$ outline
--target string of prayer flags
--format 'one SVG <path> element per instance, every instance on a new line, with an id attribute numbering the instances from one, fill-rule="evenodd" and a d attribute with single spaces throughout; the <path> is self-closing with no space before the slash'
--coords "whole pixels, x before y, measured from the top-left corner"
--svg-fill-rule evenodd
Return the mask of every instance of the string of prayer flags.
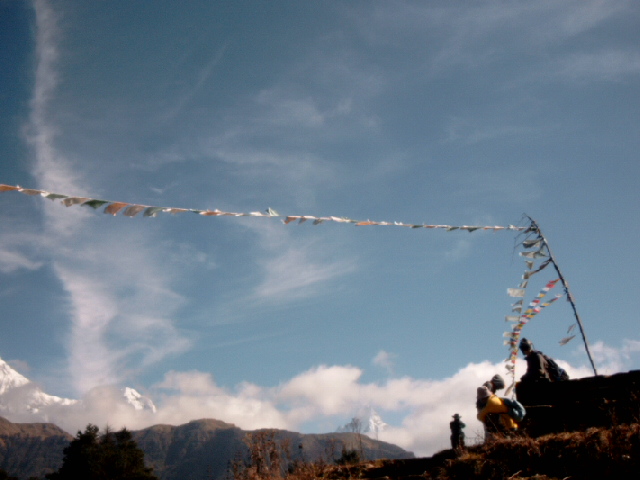
<path id="1" fill-rule="evenodd" d="M 554 267 L 561 282 L 568 302 L 571 305 L 576 322 L 567 332 L 569 335 L 575 326 L 579 326 L 586 352 L 592 367 L 594 375 L 598 375 L 581 320 L 578 314 L 574 299 L 554 257 L 550 249 L 547 241 L 535 220 L 527 215 L 523 215 L 530 220 L 529 227 L 523 231 L 527 236 L 521 244 L 524 249 L 530 249 L 520 253 L 521 256 L 528 259 L 526 263 L 529 271 L 528 276 L 538 272 L 545 268 L 551 263 Z M 512 374 L 514 381 L 507 391 L 508 393 L 515 385 L 515 359 L 512 364 L 507 365 L 507 369 Z M 542 263 L 538 269 L 534 270 L 531 262 L 544 257 L 548 257 L 546 261 Z M 565 345 L 573 339 L 576 335 L 570 335 L 559 341 L 560 345 Z M 551 301 L 541 305 L 544 306 L 548 305 L 553 302 Z"/>
<path id="2" fill-rule="evenodd" d="M 216 209 L 192 209 L 156 206 L 143 205 L 84 197 L 78 197 L 34 189 L 26 189 L 19 186 L 0 184 L 0 192 L 14 191 L 34 196 L 39 196 L 53 200 L 60 200 L 62 204 L 68 207 L 75 205 L 90 207 L 94 209 L 104 207 L 103 213 L 115 216 L 120 213 L 128 217 L 134 217 L 143 212 L 144 217 L 155 217 L 160 213 L 176 214 L 186 212 L 191 212 L 203 216 L 225 216 L 242 217 L 246 216 L 259 217 L 280 217 L 285 225 L 296 221 L 299 225 L 311 219 L 314 226 L 325 222 L 348 223 L 357 226 L 396 226 L 414 228 L 442 229 L 448 231 L 461 230 L 471 232 L 482 230 L 500 231 L 504 230 L 515 231 L 525 231 L 528 227 L 520 227 L 512 225 L 504 226 L 491 226 L 465 225 L 459 226 L 423 224 L 412 224 L 401 222 L 362 220 L 355 220 L 347 217 L 333 216 L 291 215 L 283 216 L 273 209 L 268 207 L 264 212 L 251 212 L 247 213 L 227 212 Z"/>
<path id="3" fill-rule="evenodd" d="M 524 299 L 529 281 L 533 276 L 546 268 L 551 262 L 551 255 L 545 240 L 532 225 L 524 232 L 530 236 L 521 243 L 523 250 L 518 254 L 524 259 L 525 269 L 522 275 L 522 281 L 517 288 L 507 288 L 507 294 L 511 297 L 520 299 L 512 304 L 512 314 L 505 316 L 505 321 L 513 324 L 511 331 L 504 333 L 504 344 L 508 347 L 510 354 L 506 361 L 506 367 L 508 374 L 512 376 L 512 385 L 506 390 L 508 395 L 515 385 L 515 367 L 518 354 L 519 341 L 523 327 L 545 308 L 561 298 L 564 294 L 560 294 L 545 302 L 543 300 L 550 290 L 554 288 L 561 279 L 557 279 L 547 282 L 534 299 L 524 308 Z M 570 341 L 572 337 L 567 337 L 561 341 Z M 537 265 L 538 260 L 542 262 Z"/>
<path id="4" fill-rule="evenodd" d="M 563 346 L 570 342 L 574 337 L 575 339 L 575 335 L 571 335 L 571 336 L 566 337 L 561 340 L 560 340 L 559 344 L 562 346 Z"/>
<path id="5" fill-rule="evenodd" d="M 549 306 L 563 296 L 563 294 L 558 294 L 553 298 L 546 302 L 542 302 L 542 299 L 547 296 L 548 292 L 558 284 L 559 278 L 549 282 L 542 288 L 538 294 L 528 305 L 526 310 L 518 316 L 512 315 L 505 316 L 505 321 L 513 322 L 514 324 L 511 332 L 505 332 L 503 336 L 508 339 L 503 342 L 510 350 L 510 354 L 507 360 L 511 364 L 506 366 L 510 374 L 515 376 L 515 365 L 518 354 L 518 346 L 522 328 L 546 307 Z"/>
<path id="6" fill-rule="evenodd" d="M 523 299 L 522 299 L 512 304 L 512 312 L 516 312 L 521 313 L 523 306 Z"/>
<path id="7" fill-rule="evenodd" d="M 568 328 L 567 333 L 568 336 L 563 338 L 559 342 L 560 345 L 563 346 L 570 342 L 577 335 L 570 335 L 575 329 L 577 325 L 578 324 L 574 323 Z"/>
<path id="8" fill-rule="evenodd" d="M 537 259 L 538 258 L 544 257 L 548 256 L 541 251 L 522 251 L 524 252 L 520 252 L 520 255 L 527 258 Z"/>

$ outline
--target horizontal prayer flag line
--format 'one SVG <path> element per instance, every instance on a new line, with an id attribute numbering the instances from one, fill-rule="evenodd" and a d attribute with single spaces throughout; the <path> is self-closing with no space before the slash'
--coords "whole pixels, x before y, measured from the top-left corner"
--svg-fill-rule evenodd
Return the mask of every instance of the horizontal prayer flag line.
<path id="1" fill-rule="evenodd" d="M 15 191 L 29 195 L 38 195 L 53 200 L 59 199 L 63 205 L 69 207 L 75 205 L 86 206 L 96 209 L 104 207 L 104 213 L 114 215 L 121 213 L 125 216 L 134 217 L 143 212 L 144 217 L 154 217 L 161 213 L 175 214 L 185 212 L 192 212 L 202 216 L 265 217 L 281 217 L 284 224 L 288 224 L 296 221 L 300 224 L 312 219 L 314 225 L 329 221 L 340 223 L 349 223 L 358 226 L 396 226 L 414 228 L 443 229 L 447 231 L 461 230 L 472 232 L 479 230 L 488 230 L 499 231 L 503 230 L 518 231 L 523 231 L 530 227 L 520 227 L 512 225 L 504 226 L 474 226 L 464 225 L 460 226 L 421 224 L 413 224 L 401 222 L 376 221 L 368 220 L 356 220 L 345 217 L 335 216 L 324 216 L 320 217 L 309 215 L 281 215 L 270 207 L 263 212 L 255 212 L 245 213 L 227 212 L 216 209 L 190 209 L 144 205 L 82 197 L 72 196 L 34 189 L 26 189 L 19 186 L 0 184 L 0 192 Z"/>

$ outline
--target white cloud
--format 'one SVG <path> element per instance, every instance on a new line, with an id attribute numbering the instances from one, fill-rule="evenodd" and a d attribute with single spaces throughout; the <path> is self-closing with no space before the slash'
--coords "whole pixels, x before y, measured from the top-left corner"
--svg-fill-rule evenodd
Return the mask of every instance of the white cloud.
<path id="1" fill-rule="evenodd" d="M 298 404 L 306 406 L 313 406 L 314 411 L 322 415 L 334 415 L 345 411 L 358 401 L 360 385 L 358 381 L 363 372 L 357 367 L 329 366 L 320 366 L 297 376 L 289 381 L 280 388 L 277 394 L 279 400 L 293 405 Z"/>
<path id="2" fill-rule="evenodd" d="M 122 383 L 132 372 L 123 367 L 134 357 L 136 368 L 141 369 L 165 357 L 185 350 L 190 344 L 174 327 L 170 316 L 184 301 L 168 287 L 172 273 L 165 273 L 164 268 L 172 269 L 170 265 L 156 266 L 153 258 L 161 258 L 160 253 L 148 255 L 152 248 L 141 250 L 140 246 L 149 243 L 144 237 L 140 239 L 128 238 L 127 242 L 135 244 L 138 248 L 123 250 L 117 257 L 96 253 L 96 251 L 109 252 L 112 246 L 125 240 L 117 233 L 99 232 L 99 238 L 93 237 L 88 246 L 78 246 L 69 253 L 55 248 L 51 254 L 55 260 L 55 271 L 69 296 L 71 327 L 67 344 L 69 352 L 68 365 L 75 390 L 82 393 L 98 385 Z"/>
<path id="3" fill-rule="evenodd" d="M 467 239 L 460 239 L 455 242 L 453 246 L 445 252 L 445 258 L 451 261 L 459 261 L 469 256 L 472 250 L 472 242 Z"/>
<path id="4" fill-rule="evenodd" d="M 497 373 L 503 375 L 508 386 L 511 380 L 505 373 L 504 363 L 483 362 L 466 365 L 447 379 L 392 378 L 384 382 L 362 382 L 363 370 L 355 366 L 323 365 L 305 371 L 275 387 L 270 387 L 244 382 L 231 389 L 219 386 L 210 373 L 198 371 L 169 371 L 163 380 L 150 389 L 158 413 L 136 411 L 124 403 L 120 389 L 107 386 L 96 387 L 88 391 L 79 405 L 43 407 L 37 415 L 15 414 L 7 416 L 14 421 L 33 421 L 37 417 L 56 423 L 70 432 L 83 428 L 88 422 L 137 429 L 161 423 L 178 425 L 199 418 L 213 418 L 234 424 L 243 429 L 274 428 L 321 433 L 316 429 L 318 425 L 333 425 L 335 429 L 358 412 L 374 409 L 388 425 L 377 437 L 381 440 L 396 444 L 422 457 L 449 447 L 449 422 L 454 413 L 460 414 L 466 426 L 467 443 L 479 442 L 482 437 L 482 426 L 476 419 L 475 399 L 476 388 Z M 618 350 L 597 341 L 593 351 L 609 359 L 608 368 L 625 365 L 623 360 L 640 351 L 640 341 L 626 340 Z M 575 367 L 559 358 L 558 363 L 567 370 L 571 378 L 590 376 L 593 372 L 586 366 Z M 527 367 L 523 359 L 517 359 L 516 378 L 520 377 Z M 378 356 L 383 361 L 388 356 L 384 353 Z"/>
<path id="5" fill-rule="evenodd" d="M 476 197 L 480 196 L 502 202 L 533 202 L 541 197 L 541 188 L 537 181 L 539 173 L 532 170 L 522 169 L 518 170 L 511 167 L 506 167 L 502 169 L 481 170 L 475 169 L 459 172 L 454 176 L 450 176 L 450 181 L 458 186 L 458 193 L 467 197 Z M 528 178 L 527 188 L 522 187 L 521 178 Z"/>
<path id="6" fill-rule="evenodd" d="M 170 354 L 184 350 L 189 345 L 173 325 L 171 315 L 184 300 L 170 289 L 170 282 L 177 266 L 169 261 L 170 257 L 145 233 L 125 233 L 126 229 L 118 231 L 122 226 L 111 225 L 102 231 L 89 209 L 63 207 L 47 202 L 44 207 L 45 231 L 41 238 L 55 272 L 68 295 L 70 324 L 69 337 L 67 341 L 69 378 L 76 391 L 81 394 L 96 386 L 120 383 L 132 373 L 122 366 L 134 357 L 136 368 L 143 368 Z M 52 108 L 59 79 L 57 64 L 59 56 L 60 33 L 57 14 L 47 1 L 37 0 L 35 4 L 37 29 L 36 44 L 37 64 L 28 135 L 36 160 L 33 172 L 40 185 L 55 192 L 83 196 L 89 183 L 78 175 L 76 165 L 55 147 L 58 128 Z M 15 256 L 7 260 L 6 254 L 2 265 L 20 266 L 33 269 L 39 265 Z"/>
<path id="7" fill-rule="evenodd" d="M 50 102 L 54 98 L 59 76 L 55 66 L 59 56 L 58 45 L 60 34 L 58 23 L 58 15 L 46 0 L 35 0 L 37 30 L 36 37 L 36 69 L 34 90 L 30 105 L 31 111 L 28 127 L 26 131 L 29 142 L 33 149 L 36 160 L 33 173 L 45 190 L 66 192 L 72 195 L 85 195 L 84 191 L 77 187 L 77 176 L 72 165 L 58 154 L 55 147 L 55 140 L 59 130 L 51 121 Z M 79 210 L 72 215 L 60 214 L 59 210 L 51 209 L 55 218 L 51 225 L 60 234 L 70 234 L 70 227 L 76 224 L 77 217 L 87 213 Z"/>
<path id="8" fill-rule="evenodd" d="M 620 1 L 600 0 L 593 0 L 589 1 L 578 1 L 569 6 L 564 15 L 556 16 L 554 21 L 560 26 L 559 30 L 569 35 L 576 35 L 592 29 L 602 22 L 615 15 L 625 12 L 629 7 L 634 8 L 633 1 L 624 0 Z M 557 3 L 552 2 L 555 6 Z"/>
<path id="9" fill-rule="evenodd" d="M 461 142 L 472 145 L 479 143 L 488 141 L 516 139 L 525 137 L 530 138 L 534 135 L 539 134 L 542 128 L 538 132 L 530 126 L 504 125 L 487 125 L 486 119 L 479 120 L 475 121 L 471 119 L 456 118 L 451 119 L 446 127 L 446 138 L 444 141 L 448 143 L 454 143 Z"/>
<path id="10" fill-rule="evenodd" d="M 238 135 L 240 138 L 233 141 L 214 139 L 209 142 L 205 141 L 201 147 L 203 154 L 243 168 L 243 174 L 259 177 L 266 175 L 271 179 L 280 181 L 293 186 L 298 183 L 303 183 L 307 188 L 312 183 L 323 183 L 329 181 L 333 174 L 329 165 L 320 158 L 307 152 L 293 153 L 289 151 L 283 152 L 269 148 L 253 149 L 240 145 L 236 145 L 236 141 L 245 142 L 250 138 L 249 132 L 236 131 L 233 135 Z"/>
<path id="11" fill-rule="evenodd" d="M 207 418 L 221 419 L 245 429 L 251 429 L 262 428 L 268 425 L 274 428 L 285 428 L 289 425 L 283 414 L 277 408 L 273 401 L 269 399 L 265 389 L 251 384 L 241 384 L 233 391 L 218 387 L 210 374 L 196 371 L 189 372 L 169 372 L 157 387 L 161 389 L 170 390 L 171 393 L 162 397 L 161 406 L 158 411 L 156 422 L 176 424 L 185 423 L 186 419 Z"/>
<path id="12" fill-rule="evenodd" d="M 269 114 L 262 120 L 280 127 L 304 127 L 311 128 L 323 126 L 327 117 L 327 113 L 321 112 L 312 98 L 292 98 L 290 94 L 285 94 L 272 90 L 267 90 L 260 92 L 257 98 L 258 103 L 268 108 Z"/>
<path id="13" fill-rule="evenodd" d="M 11 273 L 23 269 L 32 271 L 40 269 L 44 263 L 40 260 L 34 260 L 32 252 L 26 251 L 29 247 L 39 243 L 39 236 L 26 233 L 16 233 L 4 234 L 0 234 L 0 272 L 5 273 Z M 18 229 L 14 226 L 14 233 Z M 4 219 L 0 221 L 4 222 Z"/>
<path id="14" fill-rule="evenodd" d="M 194 97 L 210 79 L 213 73 L 224 57 L 228 45 L 224 45 L 215 51 L 209 60 L 198 72 L 196 79 L 189 85 L 187 89 L 178 96 L 173 107 L 164 113 L 162 117 L 166 121 L 172 120 L 192 101 Z M 184 80 L 185 74 L 184 69 L 180 69 L 181 79 Z"/>
<path id="15" fill-rule="evenodd" d="M 635 52 L 606 51 L 594 53 L 580 53 L 572 54 L 560 59 L 555 66 L 556 74 L 560 77 L 572 82 L 584 83 L 590 81 L 619 81 L 623 80 L 627 77 L 640 75 L 640 55 Z"/>
<path id="16" fill-rule="evenodd" d="M 455 3 L 438 5 L 397 2 L 384 2 L 366 14 L 358 13 L 360 32 L 372 45 L 385 47 L 394 40 L 399 43 L 410 39 L 425 45 L 422 55 L 414 62 L 415 68 L 424 74 L 437 76 L 459 68 L 481 71 L 494 64 L 501 68 L 505 67 L 501 61 L 507 51 L 515 52 L 528 58 L 527 79 L 535 72 L 541 72 L 537 79 L 543 79 L 555 60 L 566 58 L 566 51 L 577 47 L 570 42 L 577 36 L 596 29 L 612 18 L 621 17 L 636 8 L 633 2 L 601 0 L 577 1 L 563 2 L 542 1 L 538 2 L 511 2 L 507 9 L 503 3 L 485 2 L 462 6 Z M 615 69 L 627 70 L 629 65 L 614 59 L 605 59 L 604 64 L 614 64 Z M 590 59 L 582 58 L 589 70 L 595 66 Z M 503 133 L 509 134 L 508 127 L 502 127 Z M 540 56 L 532 55 L 532 52 L 544 53 Z M 517 62 L 509 62 L 518 69 Z M 496 89 L 501 88 L 504 84 L 497 84 Z M 604 59 L 597 59 L 597 65 Z"/>
<path id="17" fill-rule="evenodd" d="M 310 257 L 312 256 L 309 245 L 296 248 L 292 246 L 276 257 L 261 262 L 264 270 L 264 279 L 256 290 L 256 295 L 260 298 L 271 300 L 278 300 L 307 297 L 315 294 L 320 284 L 347 273 L 353 270 L 353 266 L 349 260 L 338 261 L 328 264 L 318 261 L 313 261 Z"/>
<path id="18" fill-rule="evenodd" d="M 611 374 L 631 369 L 635 365 L 634 360 L 640 359 L 640 341 L 627 339 L 623 339 L 621 347 L 618 348 L 610 346 L 601 341 L 596 342 L 589 347 L 596 367 L 599 374 Z M 584 348 L 580 347 L 575 352 L 576 355 L 585 356 Z"/>
<path id="19" fill-rule="evenodd" d="M 378 366 L 386 370 L 389 375 L 393 374 L 395 363 L 395 358 L 398 356 L 384 350 L 380 350 L 372 360 L 372 364 Z"/>
<path id="20" fill-rule="evenodd" d="M 73 320 L 68 346 L 70 353 L 69 364 L 72 382 L 78 392 L 84 392 L 97 385 L 116 383 L 119 379 L 116 374 L 117 368 L 117 356 L 110 352 L 104 341 L 109 324 L 117 313 L 116 301 L 110 295 L 103 293 L 108 290 L 104 284 L 91 277 L 76 273 L 59 266 L 56 271 L 71 299 L 72 305 L 71 313 Z"/>
<path id="21" fill-rule="evenodd" d="M 292 299 L 308 297 L 321 293 L 322 287 L 334 279 L 354 271 L 355 265 L 354 260 L 344 256 L 340 258 L 334 251 L 328 252 L 322 242 L 318 240 L 318 235 L 311 239 L 297 237 L 293 235 L 280 225 L 258 225 L 254 222 L 243 223 L 259 237 L 257 243 L 266 254 L 260 256 L 265 258 L 257 261 L 262 270 L 262 278 L 254 291 L 255 298 L 274 302 L 288 301 Z"/>
<path id="22" fill-rule="evenodd" d="M 380 440 L 395 443 L 420 455 L 427 455 L 448 446 L 448 423 L 453 413 L 460 413 L 469 427 L 467 431 L 482 431 L 475 419 L 475 388 L 497 372 L 504 370 L 502 366 L 484 362 L 480 364 L 470 364 L 448 379 L 432 380 L 405 378 L 394 379 L 382 384 L 361 382 L 362 370 L 351 366 L 320 366 L 302 373 L 277 387 L 264 387 L 244 382 L 232 390 L 218 386 L 210 374 L 196 371 L 186 372 L 168 372 L 162 382 L 155 386 L 157 414 L 134 410 L 123 403 L 121 391 L 113 387 L 96 387 L 88 391 L 79 405 L 43 407 L 37 416 L 53 422 L 71 432 L 84 427 L 87 422 L 136 429 L 160 423 L 179 424 L 198 418 L 213 418 L 233 423 L 243 429 L 278 428 L 299 431 L 301 426 L 314 422 L 331 423 L 337 427 L 355 412 L 363 411 L 363 406 L 375 409 L 385 421 L 385 415 L 399 415 L 404 419 L 398 424 L 392 425 L 378 434 Z M 34 421 L 34 415 L 7 415 L 11 420 Z"/>

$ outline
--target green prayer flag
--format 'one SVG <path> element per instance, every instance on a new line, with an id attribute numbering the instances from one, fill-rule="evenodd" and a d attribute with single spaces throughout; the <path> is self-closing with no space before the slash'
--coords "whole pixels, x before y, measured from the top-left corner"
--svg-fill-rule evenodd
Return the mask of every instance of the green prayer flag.
<path id="1" fill-rule="evenodd" d="M 83 206 L 88 206 L 94 209 L 96 209 L 109 202 L 105 200 L 92 199 L 90 200 L 85 202 L 80 205 Z"/>

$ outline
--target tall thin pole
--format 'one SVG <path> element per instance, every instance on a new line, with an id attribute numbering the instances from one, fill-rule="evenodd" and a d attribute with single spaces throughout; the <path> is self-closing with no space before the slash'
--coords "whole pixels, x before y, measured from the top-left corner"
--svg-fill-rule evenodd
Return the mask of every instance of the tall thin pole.
<path id="1" fill-rule="evenodd" d="M 543 242 L 549 254 L 549 258 L 555 269 L 563 286 L 569 302 L 572 308 L 580 330 L 588 357 L 593 369 L 594 375 L 598 375 L 593 358 L 590 351 L 588 342 L 584 328 L 576 307 L 574 299 L 571 293 L 567 282 L 562 274 L 550 248 L 547 240 L 542 233 L 537 223 L 531 217 L 527 216 L 531 222 L 531 230 L 536 232 Z"/>

